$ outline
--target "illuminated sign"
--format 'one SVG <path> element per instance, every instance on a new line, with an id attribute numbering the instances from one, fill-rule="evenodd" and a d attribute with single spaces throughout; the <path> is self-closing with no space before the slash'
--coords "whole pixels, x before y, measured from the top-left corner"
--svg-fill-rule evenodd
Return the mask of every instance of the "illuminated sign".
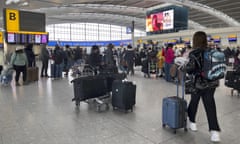
<path id="1" fill-rule="evenodd" d="M 5 14 L 5 27 L 6 31 L 19 31 L 19 11 L 17 10 L 10 9 L 6 9 Z"/>
<path id="2" fill-rule="evenodd" d="M 12 32 L 16 33 L 18 32 L 28 34 L 40 34 L 45 33 L 45 26 L 46 28 L 45 21 L 45 14 L 43 13 L 39 13 L 26 11 L 22 11 L 18 10 L 5 8 L 3 11 L 4 15 L 4 27 L 6 32 Z"/>
<path id="3" fill-rule="evenodd" d="M 235 34 L 232 34 L 228 35 L 228 41 L 231 42 L 236 42 L 237 40 L 237 35 Z"/>

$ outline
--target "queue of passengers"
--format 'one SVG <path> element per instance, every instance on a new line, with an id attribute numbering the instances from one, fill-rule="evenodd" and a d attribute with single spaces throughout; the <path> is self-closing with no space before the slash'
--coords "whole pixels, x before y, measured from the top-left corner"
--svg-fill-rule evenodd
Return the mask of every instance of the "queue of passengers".
<path id="1" fill-rule="evenodd" d="M 80 64 L 84 62 L 94 67 L 101 67 L 106 66 L 118 67 L 119 70 L 127 74 L 134 75 L 134 66 L 142 66 L 142 71 L 145 75 L 149 76 L 149 63 L 152 62 L 156 63 L 156 73 L 157 77 L 164 77 L 167 82 L 173 82 L 175 78 L 174 74 L 170 73 L 175 70 L 173 64 L 175 58 L 180 56 L 187 57 L 189 52 L 192 50 L 190 44 L 183 48 L 174 48 L 173 44 L 169 44 L 165 47 L 158 47 L 150 46 L 139 49 L 133 48 L 130 44 L 129 46 L 116 49 L 113 44 L 109 44 L 106 49 L 102 52 L 100 51 L 100 47 L 95 45 L 91 47 L 91 52 L 89 55 L 86 53 L 86 49 L 81 48 L 78 46 L 74 49 L 67 45 L 61 48 L 59 45 L 55 45 L 55 48 L 52 50 L 47 49 L 46 45 L 42 45 L 41 51 L 39 56 L 42 63 L 42 66 L 40 72 L 40 77 L 46 77 L 61 78 L 63 71 L 67 77 L 70 70 L 74 64 Z M 20 85 L 19 80 L 20 75 L 22 72 L 23 81 L 23 85 L 28 83 L 26 79 L 27 75 L 27 67 L 36 67 L 36 62 L 32 44 L 29 44 L 24 47 L 17 47 L 15 52 L 6 56 L 7 63 L 13 66 L 13 67 L 16 72 L 15 81 L 16 85 Z M 233 62 L 234 68 L 240 64 L 240 47 L 230 49 L 229 47 L 223 50 L 223 51 L 227 59 L 233 58 Z M 48 74 L 49 62 L 51 59 L 55 62 L 51 66 L 51 74 Z M 221 51 L 222 49 L 216 45 L 211 45 L 211 47 Z M 21 54 L 21 57 L 17 57 L 16 61 L 16 54 Z M 3 68 L 1 65 L 1 71 Z"/>

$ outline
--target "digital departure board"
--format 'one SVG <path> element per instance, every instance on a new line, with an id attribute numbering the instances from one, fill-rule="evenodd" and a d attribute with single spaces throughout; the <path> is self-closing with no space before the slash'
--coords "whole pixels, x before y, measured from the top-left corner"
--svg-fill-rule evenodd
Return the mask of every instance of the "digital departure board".
<path id="1" fill-rule="evenodd" d="M 48 42 L 48 35 L 42 35 L 41 40 L 42 45 L 43 44 L 47 44 Z"/>
<path id="2" fill-rule="evenodd" d="M 10 43 L 16 43 L 16 41 L 15 34 L 13 33 L 7 33 L 7 42 Z"/>
<path id="3" fill-rule="evenodd" d="M 48 42 L 48 34 L 25 34 L 19 33 L 7 32 L 5 33 L 6 37 L 5 35 L 6 39 L 6 42 L 12 44 L 47 44 Z"/>
<path id="4" fill-rule="evenodd" d="M 19 23 L 20 21 L 19 29 L 20 31 L 24 31 L 39 32 L 45 32 L 45 14 L 43 13 L 37 13 L 24 11 L 20 11 L 19 15 L 20 17 Z"/>
<path id="5" fill-rule="evenodd" d="M 37 32 L 45 32 L 45 23 L 46 25 L 45 14 L 43 13 L 38 13 L 25 11 L 21 11 L 12 9 L 6 9 L 5 7 L 4 12 L 4 27 L 6 31 L 13 31 L 17 32 L 20 31 Z"/>
<path id="6" fill-rule="evenodd" d="M 3 11 L 4 13 L 4 25 L 6 36 L 6 41 L 7 43 L 26 44 L 30 43 L 33 44 L 42 44 L 42 43 L 46 44 L 48 41 L 48 34 L 45 30 L 46 24 L 45 18 L 45 14 L 43 13 L 39 13 L 26 11 L 22 11 L 18 10 L 5 8 Z"/>

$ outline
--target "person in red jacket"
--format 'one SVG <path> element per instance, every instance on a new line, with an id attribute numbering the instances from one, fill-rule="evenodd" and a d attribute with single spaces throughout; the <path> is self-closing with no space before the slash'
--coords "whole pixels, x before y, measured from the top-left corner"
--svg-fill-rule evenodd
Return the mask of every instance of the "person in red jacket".
<path id="1" fill-rule="evenodd" d="M 174 62 L 174 57 L 173 44 L 170 43 L 170 45 L 169 43 L 164 54 L 165 58 L 165 64 L 164 68 L 165 72 L 165 80 L 169 82 L 173 81 L 172 80 L 170 73 L 170 69 L 172 65 Z"/>

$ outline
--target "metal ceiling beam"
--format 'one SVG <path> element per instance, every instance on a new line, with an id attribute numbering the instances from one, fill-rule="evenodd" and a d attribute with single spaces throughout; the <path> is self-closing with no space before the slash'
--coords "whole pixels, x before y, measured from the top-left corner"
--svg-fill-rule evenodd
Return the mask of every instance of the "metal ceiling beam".
<path id="1" fill-rule="evenodd" d="M 176 4 L 185 6 L 199 10 L 216 17 L 226 23 L 230 26 L 240 26 L 240 23 L 231 17 L 224 13 L 213 8 L 203 4 L 195 2 L 188 0 L 156 0 L 154 1 L 165 2 Z"/>
<path id="2" fill-rule="evenodd" d="M 107 23 L 105 22 L 109 22 L 108 24 L 114 24 L 124 26 L 130 26 L 132 22 L 132 20 L 136 21 L 136 29 L 143 30 L 145 30 L 145 19 L 133 17 L 122 15 L 111 14 L 93 13 L 70 13 L 66 14 L 67 13 L 60 15 L 53 15 L 49 17 L 50 22 L 53 19 L 63 20 L 63 21 L 67 22 L 68 20 L 72 22 L 80 22 L 78 23 L 85 22 L 93 22 L 100 23 L 104 22 L 106 25 Z M 77 17 L 78 19 L 75 18 Z M 76 20 L 73 20 L 74 19 Z"/>
<path id="3" fill-rule="evenodd" d="M 63 5 L 59 7 L 41 8 L 34 11 L 43 12 L 50 11 L 57 14 L 57 13 L 61 13 L 61 11 L 65 10 L 69 10 L 77 8 L 84 9 L 96 9 L 96 13 L 98 9 L 99 10 L 107 10 L 122 11 L 126 12 L 126 11 L 138 13 L 145 15 L 147 9 L 143 8 L 133 7 L 118 5 L 114 5 L 96 4 L 69 4 L 67 5 Z M 190 27 L 199 28 L 199 27 L 203 28 L 205 26 L 202 26 L 198 23 L 191 20 L 190 19 L 189 25 Z M 137 17 L 129 16 L 133 20 L 138 18 L 142 16 Z M 170 4 L 165 4 L 167 5 L 163 5 L 163 7 L 168 5 Z M 144 21 L 143 17 L 142 19 L 141 17 L 141 21 Z M 119 16 L 116 14 L 114 14 L 114 16 Z M 106 14 L 104 13 L 98 13 L 101 14 Z M 105 13 L 108 14 L 110 13 Z M 144 25 L 145 27 L 145 22 Z"/>
<path id="4" fill-rule="evenodd" d="M 201 25 L 201 24 L 198 23 L 194 21 L 190 20 L 188 20 L 188 24 L 189 26 L 194 28 L 195 29 L 206 29 L 206 27 Z"/>
<path id="5" fill-rule="evenodd" d="M 34 10 L 35 11 L 42 12 L 51 11 L 56 12 L 60 11 L 59 12 L 66 9 L 72 10 L 76 10 L 76 8 L 79 8 L 81 12 L 81 9 L 92 9 L 97 11 L 98 10 L 105 10 L 112 11 L 110 10 L 117 11 L 121 11 L 125 12 L 125 11 L 134 13 L 145 14 L 146 9 L 145 8 L 133 7 L 119 5 L 105 4 L 63 4 L 63 5 L 56 7 L 42 8 Z"/>
<path id="6" fill-rule="evenodd" d="M 129 26 L 132 20 L 132 18 L 128 16 L 123 16 L 119 15 L 119 16 L 113 14 L 109 14 L 91 13 L 81 13 L 77 14 L 71 14 L 57 15 L 49 17 L 51 19 L 56 19 L 64 21 L 62 22 L 67 22 L 68 20 L 72 22 L 94 22 L 92 21 L 99 22 L 105 22 L 103 23 L 109 22 L 123 26 Z M 188 21 L 189 26 L 195 29 L 205 29 L 207 28 L 198 23 L 191 20 Z M 145 30 L 145 19 L 138 19 L 140 18 L 134 20 L 139 22 L 137 23 L 136 24 L 136 28 L 140 30 Z M 69 16 L 78 17 L 79 17 L 79 20 L 75 20 L 71 17 Z M 109 21 L 105 18 L 109 18 L 110 17 Z M 118 19 L 120 18 L 125 18 L 123 19 Z M 122 20 L 122 22 L 118 21 L 121 20 Z"/>

